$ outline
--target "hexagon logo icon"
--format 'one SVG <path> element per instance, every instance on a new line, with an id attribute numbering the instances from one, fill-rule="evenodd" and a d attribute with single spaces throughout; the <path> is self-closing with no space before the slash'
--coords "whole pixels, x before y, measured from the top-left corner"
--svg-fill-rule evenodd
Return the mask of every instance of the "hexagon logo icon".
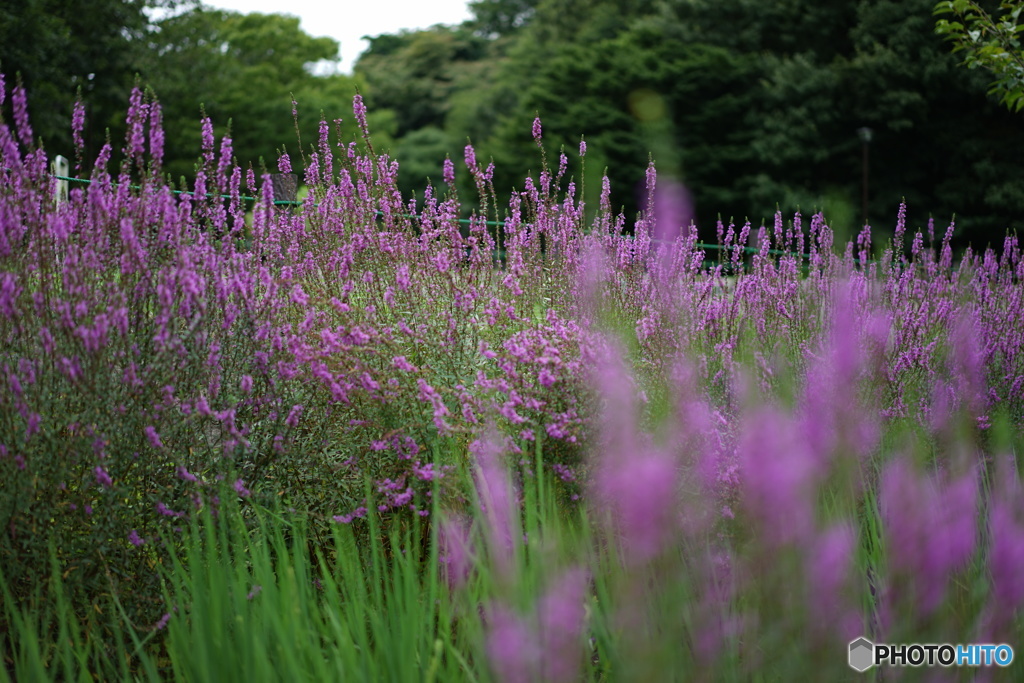
<path id="1" fill-rule="evenodd" d="M 863 636 L 849 643 L 849 657 L 848 662 L 850 667 L 859 672 L 863 672 L 873 666 L 873 656 L 874 644 Z"/>

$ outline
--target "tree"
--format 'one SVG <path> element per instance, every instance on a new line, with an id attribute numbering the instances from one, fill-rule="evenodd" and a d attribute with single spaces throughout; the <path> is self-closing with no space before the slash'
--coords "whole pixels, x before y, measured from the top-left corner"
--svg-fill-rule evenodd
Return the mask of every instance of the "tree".
<path id="1" fill-rule="evenodd" d="M 954 51 L 963 53 L 965 64 L 970 68 L 982 67 L 990 71 L 995 77 L 989 94 L 999 94 L 1003 103 L 1014 112 L 1024 109 L 1024 49 L 1020 37 L 1024 31 L 1020 16 L 1024 10 L 1024 0 L 1005 0 L 1000 3 L 998 16 L 985 10 L 981 4 L 972 0 L 946 0 L 935 5 L 935 14 L 943 17 L 936 22 L 936 31 L 954 43 Z"/>
<path id="2" fill-rule="evenodd" d="M 301 31 L 298 18 L 275 14 L 246 14 L 198 8 L 160 20 L 148 39 L 148 49 L 140 64 L 145 84 L 152 88 L 163 105 L 168 151 L 165 169 L 175 178 L 192 176 L 200 138 L 200 108 L 212 119 L 219 133 L 224 133 L 230 119 L 235 153 L 243 167 L 251 164 L 260 173 L 261 164 L 274 171 L 279 150 L 290 149 L 297 166 L 297 144 L 292 101 L 298 101 L 299 129 L 304 145 L 316 144 L 321 112 L 328 120 L 343 119 L 346 136 L 354 136 L 356 128 L 351 118 L 351 100 L 357 85 L 348 75 L 314 76 L 309 67 L 320 60 L 338 60 L 338 43 L 331 38 L 314 38 Z"/>
<path id="3" fill-rule="evenodd" d="M 479 84 L 462 68 L 467 64 L 477 63 L 487 55 L 488 42 L 465 27 L 436 26 L 426 30 L 402 32 L 396 35 L 387 34 L 370 38 L 370 48 L 361 55 L 354 69 L 367 83 L 367 104 L 374 109 L 389 109 L 395 112 L 397 123 L 396 136 L 401 137 L 412 131 L 427 127 L 442 128 L 453 98 L 460 90 L 472 88 Z"/>
<path id="4" fill-rule="evenodd" d="M 34 131 L 52 153 L 72 154 L 70 126 L 73 106 L 78 90 L 90 113 L 84 137 L 88 156 L 97 153 L 109 127 L 117 137 L 123 129 L 123 119 L 137 61 L 148 27 L 147 9 L 185 4 L 171 0 L 91 0 L 86 8 L 79 2 L 68 0 L 19 0 L 0 4 L 0 68 L 11 77 L 18 74 L 27 90 Z"/>
<path id="5" fill-rule="evenodd" d="M 534 15 L 539 0 L 471 0 L 469 6 L 474 15 L 473 23 L 477 31 L 485 37 L 496 37 L 512 35 L 528 23 Z"/>

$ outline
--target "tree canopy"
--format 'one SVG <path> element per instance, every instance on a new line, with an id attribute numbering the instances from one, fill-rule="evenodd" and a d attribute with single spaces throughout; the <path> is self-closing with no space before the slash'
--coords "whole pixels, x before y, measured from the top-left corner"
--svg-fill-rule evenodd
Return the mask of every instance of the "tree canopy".
<path id="1" fill-rule="evenodd" d="M 79 92 L 91 115 L 85 134 L 87 150 L 98 151 L 108 127 L 120 132 L 140 41 L 148 24 L 146 8 L 169 6 L 173 3 L 159 0 L 92 0 L 85 11 L 81 3 L 64 0 L 20 0 L 0 3 L 0 69 L 11 77 L 18 75 L 29 93 L 34 131 L 43 139 L 67 150 L 71 149 L 71 119 L 73 104 Z"/>
<path id="2" fill-rule="evenodd" d="M 223 133 L 229 120 L 236 155 L 243 166 L 250 164 L 259 169 L 261 158 L 266 168 L 275 169 L 279 150 L 289 148 L 298 153 L 292 101 L 298 102 L 299 128 L 305 143 L 315 143 L 321 112 L 330 120 L 337 118 L 351 119 L 351 99 L 356 90 L 353 78 L 343 75 L 315 76 L 308 66 L 323 60 L 337 61 L 339 46 L 332 38 L 312 38 L 299 29 L 299 18 L 277 14 L 244 14 L 199 8 L 158 21 L 147 39 L 147 48 L 139 64 L 145 83 L 155 91 L 164 108 L 169 148 L 194 150 L 200 138 L 200 106 Z M 173 177 L 190 176 L 195 155 L 182 155 L 165 165 Z M 355 125 L 347 121 L 344 129 L 354 134 Z"/>
<path id="3" fill-rule="evenodd" d="M 1021 20 L 1024 4 L 1023 0 L 1005 0 L 1000 3 L 998 13 L 988 11 L 981 3 L 970 0 L 946 0 L 935 5 L 935 13 L 940 16 L 937 22 L 937 32 L 954 41 L 954 51 L 963 54 L 965 64 L 972 68 L 982 67 L 990 71 L 996 78 L 989 92 L 1000 95 L 1004 104 L 1014 111 L 1024 110 L 1024 46 L 1021 42 L 1024 26 Z"/>
<path id="4" fill-rule="evenodd" d="M 461 26 L 380 38 L 356 66 L 367 78 L 371 103 L 396 112 L 395 147 L 401 155 L 427 157 L 444 149 L 455 158 L 469 137 L 482 157 L 497 161 L 496 188 L 521 187 L 525 174 L 538 171 L 540 161 L 530 133 L 532 119 L 541 116 L 549 155 L 577 147 L 581 134 L 588 141 L 587 186 L 593 192 L 605 167 L 613 183 L 613 203 L 632 215 L 645 204 L 638 186 L 650 157 L 666 173 L 683 181 L 694 199 L 697 222 L 712 237 L 716 220 L 769 220 L 777 207 L 786 212 L 823 210 L 845 230 L 858 230 L 863 215 L 864 144 L 868 144 L 868 221 L 888 227 L 902 198 L 909 202 L 911 220 L 923 225 L 932 216 L 942 225 L 956 216 L 958 243 L 1000 244 L 1006 230 L 1024 227 L 1024 183 L 1021 172 L 1024 125 L 989 96 L 982 73 L 963 69 L 935 29 L 932 0 L 861 0 L 854 2 L 719 0 L 660 2 L 652 0 L 542 0 L 527 8 L 515 1 L 473 4 L 477 19 Z M 461 52 L 435 50 L 431 59 L 417 60 L 411 47 L 461 42 L 474 46 Z M 519 17 L 513 30 L 493 29 L 492 9 Z M 862 128 L 871 130 L 870 144 L 857 135 Z M 404 181 L 410 191 L 423 178 Z"/>
<path id="5" fill-rule="evenodd" d="M 612 202 L 630 217 L 646 205 L 642 183 L 649 160 L 688 189 L 699 226 L 712 237 L 717 219 L 760 222 L 776 211 L 824 211 L 840 230 L 858 230 L 863 219 L 888 227 L 902 198 L 908 200 L 911 222 L 945 224 L 956 214 L 957 244 L 1000 244 L 1007 229 L 1024 228 L 1024 119 L 1012 111 L 1024 107 L 1020 37 L 1021 0 L 835 0 L 473 0 L 473 18 L 463 24 L 374 36 L 351 76 L 312 69 L 314 64 L 337 61 L 337 43 L 305 34 L 294 17 L 217 11 L 192 0 L 96 0 L 85 13 L 68 0 L 28 0 L 0 5 L 0 69 L 26 83 L 36 134 L 54 151 L 70 150 L 71 108 L 79 88 L 87 109 L 87 155 L 94 155 L 108 130 L 119 137 L 129 89 L 135 82 L 152 88 L 163 105 L 169 145 L 165 169 L 175 177 L 192 175 L 199 141 L 201 106 L 223 134 L 229 122 L 240 162 L 273 167 L 279 149 L 298 152 L 292 100 L 298 101 L 298 131 L 305 146 L 317 143 L 319 119 L 339 120 L 342 136 L 355 135 L 349 102 L 358 88 L 368 102 L 375 148 L 400 160 L 399 187 L 410 197 L 441 178 L 445 155 L 457 160 L 471 141 L 479 159 L 496 161 L 495 188 L 505 196 L 540 171 L 541 157 L 530 133 L 533 118 L 543 119 L 545 153 L 552 164 L 565 149 L 569 176 L 582 183 L 592 207 L 606 171 L 612 182 Z M 467 173 L 459 172 L 464 200 L 475 192 Z M 589 146 L 584 166 L 576 153 L 582 135 Z M 861 204 L 867 175 L 867 209 Z"/>

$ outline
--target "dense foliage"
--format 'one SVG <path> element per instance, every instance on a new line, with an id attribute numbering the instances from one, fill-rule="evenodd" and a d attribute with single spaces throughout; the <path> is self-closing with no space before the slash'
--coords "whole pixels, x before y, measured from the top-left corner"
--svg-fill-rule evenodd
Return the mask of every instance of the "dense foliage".
<path id="1" fill-rule="evenodd" d="M 761 224 L 717 223 L 715 248 L 698 243 L 681 185 L 645 169 L 643 211 L 634 223 L 613 209 L 607 176 L 591 216 L 562 155 L 546 163 L 544 124 L 535 118 L 530 132 L 542 170 L 522 181 L 496 226 L 484 217 L 497 210 L 493 170 L 467 145 L 460 164 L 478 189 L 477 210 L 465 225 L 452 161 L 442 162 L 443 192 L 410 204 L 397 187 L 398 164 L 369 145 L 366 108 L 358 96 L 352 109 L 363 144 L 332 145 L 327 122 L 304 164 L 309 194 L 299 207 L 274 205 L 267 180 L 233 164 L 232 142 L 205 119 L 194 194 L 174 194 L 164 181 L 161 107 L 133 91 L 120 167 L 111 171 L 109 145 L 60 204 L 45 151 L 35 148 L 23 90 L 0 84 L 0 221 L 0 676 L 219 679 L 241 671 L 253 679 L 356 675 L 366 680 L 454 680 L 648 680 L 667 672 L 712 671 L 723 680 L 803 680 L 847 674 L 846 643 L 861 634 L 883 642 L 1015 642 L 1024 608 L 1024 497 L 1020 475 L 1024 397 L 1024 262 L 1018 240 L 953 259 L 953 227 L 914 226 L 899 205 L 893 239 L 873 248 L 871 228 L 841 243 L 821 214 Z M 82 114 L 75 115 L 72 138 L 81 140 Z M 258 196 L 248 218 L 243 191 Z M 587 145 L 572 151 L 589 164 Z"/>
<path id="2" fill-rule="evenodd" d="M 954 51 L 963 53 L 965 64 L 971 68 L 984 67 L 996 78 L 989 92 L 1000 94 L 1002 102 L 1010 109 L 1018 112 L 1024 109 L 1024 46 L 1019 35 L 1024 31 L 1021 15 L 1024 10 L 1024 3 L 1019 0 L 1003 0 L 1000 4 L 998 13 L 990 13 L 979 3 L 972 0 L 945 0 L 936 4 L 935 12 L 939 17 L 936 30 L 954 42 Z"/>
<path id="3" fill-rule="evenodd" d="M 864 223 L 882 220 L 903 197 L 922 222 L 930 215 L 945 223 L 956 213 L 955 247 L 1000 245 L 1007 229 L 1019 229 L 1024 222 L 1024 195 L 1018 151 L 1024 141 L 1024 121 L 985 96 L 989 80 L 980 72 L 963 69 L 934 29 L 933 2 L 922 0 L 862 0 L 855 2 L 712 0 L 661 2 L 598 0 L 545 0 L 526 12 L 521 3 L 493 1 L 473 24 L 379 37 L 355 67 L 368 80 L 367 103 L 394 111 L 396 119 L 410 123 L 396 130 L 395 155 L 415 163 L 416 173 L 399 179 L 404 192 L 418 191 L 425 171 L 437 182 L 441 168 L 423 165 L 419 151 L 447 150 L 454 158 L 469 136 L 481 154 L 498 162 L 497 186 L 507 192 L 534 164 L 525 130 L 536 114 L 545 120 L 549 150 L 574 149 L 582 133 L 592 149 L 589 206 L 595 206 L 602 167 L 606 166 L 614 184 L 613 204 L 632 217 L 644 202 L 636 184 L 651 154 L 664 174 L 672 174 L 689 188 L 699 225 L 712 226 L 717 216 L 759 222 L 780 210 L 825 211 L 841 234 L 849 237 Z M 489 17 L 497 5 L 522 24 L 512 32 L 493 31 Z M 857 130 L 871 128 L 867 207 L 862 206 L 864 148 Z M 444 96 L 425 118 L 429 92 Z M 473 49 L 438 51 L 441 44 L 471 45 Z M 429 67 L 411 70 L 400 65 L 429 63 Z"/>
<path id="4" fill-rule="evenodd" d="M 776 212 L 824 212 L 842 238 L 852 237 L 865 222 L 880 222 L 905 198 L 914 221 L 956 222 L 954 248 L 1000 246 L 1007 231 L 1024 227 L 1024 187 L 1019 150 L 1024 142 L 1024 118 L 999 105 L 989 86 L 1005 99 L 1020 91 L 1019 2 L 907 0 L 836 2 L 733 0 L 480 0 L 470 3 L 474 18 L 462 25 L 374 36 L 351 76 L 336 73 L 337 43 L 303 34 L 295 17 L 214 11 L 193 0 L 98 0 L 85 13 L 69 0 L 33 0 L 0 7 L 0 67 L 28 85 L 37 133 L 51 154 L 70 156 L 69 124 L 76 87 L 90 112 L 82 131 L 86 156 L 95 158 L 109 130 L 114 141 L 123 135 L 123 103 L 136 77 L 162 99 L 167 137 L 164 171 L 175 181 L 196 177 L 192 148 L 200 141 L 200 107 L 216 122 L 218 135 L 230 129 L 239 163 L 261 174 L 283 148 L 297 154 L 296 127 L 306 145 L 315 140 L 321 111 L 329 122 L 339 118 L 342 140 L 356 130 L 344 110 L 358 87 L 371 107 L 376 146 L 403 163 L 398 185 L 406 199 L 420 195 L 429 179 L 440 192 L 444 154 L 457 158 L 468 140 L 497 167 L 495 181 L 502 207 L 528 171 L 537 169 L 525 131 L 536 114 L 546 121 L 548 154 L 576 147 L 582 134 L 591 146 L 590 178 L 571 157 L 569 174 L 578 178 L 589 207 L 596 207 L 604 168 L 613 182 L 612 204 L 632 218 L 644 205 L 640 178 L 650 158 L 689 189 L 692 213 L 704 227 L 718 219 L 761 222 Z M 474 180 L 460 173 L 464 207 L 474 206 Z M 292 115 L 293 98 L 304 103 L 296 121 Z M 959 58 L 988 69 L 964 69 Z"/>
<path id="5" fill-rule="evenodd" d="M 84 155 L 93 160 L 105 142 L 120 140 L 124 134 L 124 104 L 134 84 L 157 91 L 165 105 L 163 114 L 167 138 L 163 170 L 176 182 L 183 176 L 193 183 L 196 173 L 194 150 L 201 138 L 199 124 L 202 110 L 217 122 L 219 134 L 231 127 L 239 163 L 261 174 L 263 161 L 272 168 L 281 149 L 297 152 L 296 133 L 315 141 L 321 110 L 332 116 L 347 108 L 356 87 L 354 78 L 336 72 L 339 45 L 331 38 L 314 38 L 300 30 L 298 18 L 277 14 L 244 14 L 208 9 L 195 0 L 96 0 L 84 12 L 80 3 L 67 0 L 35 0 L 5 4 L 0 9 L 0 67 L 30 90 L 35 133 L 52 155 L 73 156 L 74 144 L 69 134 L 77 91 L 89 112 L 81 131 Z M 305 108 L 298 120 L 293 120 L 293 99 L 300 98 Z M 349 136 L 356 128 L 351 120 L 342 126 Z M 317 64 L 325 67 L 323 75 L 314 75 Z M 115 143 L 114 161 L 121 161 Z"/>

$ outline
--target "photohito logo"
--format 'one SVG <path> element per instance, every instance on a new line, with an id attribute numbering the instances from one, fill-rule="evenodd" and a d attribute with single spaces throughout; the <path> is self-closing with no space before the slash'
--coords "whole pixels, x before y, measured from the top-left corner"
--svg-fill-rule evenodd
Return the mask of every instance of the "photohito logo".
<path id="1" fill-rule="evenodd" d="M 945 667 L 958 666 L 991 666 L 1008 667 L 1014 660 L 1014 649 L 1006 644 L 888 644 L 874 643 L 866 638 L 861 637 L 849 643 L 848 658 L 849 666 L 859 672 L 863 672 L 874 666 L 941 666 Z"/>

